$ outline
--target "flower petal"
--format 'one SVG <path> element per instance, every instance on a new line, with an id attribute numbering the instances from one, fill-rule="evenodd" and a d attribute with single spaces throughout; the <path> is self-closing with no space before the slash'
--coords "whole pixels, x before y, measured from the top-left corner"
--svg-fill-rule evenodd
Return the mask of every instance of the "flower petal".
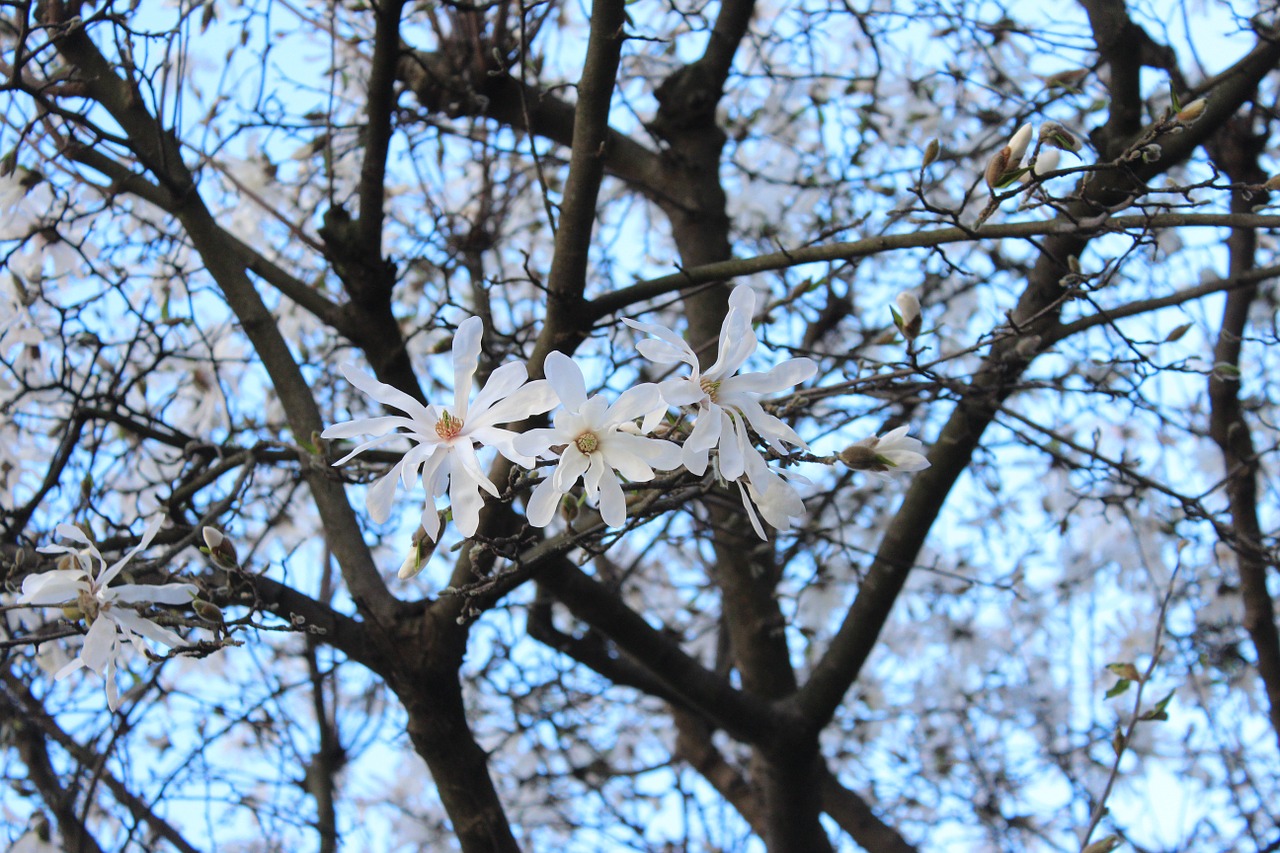
<path id="1" fill-rule="evenodd" d="M 491 374 L 485 385 L 471 402 L 468 412 L 469 418 L 473 420 L 479 418 L 495 404 L 508 397 L 527 381 L 527 370 L 524 364 L 517 362 L 509 362 L 498 367 Z"/>
<path id="2" fill-rule="evenodd" d="M 544 373 L 565 409 L 575 413 L 587 400 L 585 381 L 580 368 L 573 359 L 561 352 L 554 351 L 547 355 L 544 365 Z"/>
<path id="3" fill-rule="evenodd" d="M 548 477 L 536 486 L 526 504 L 526 519 L 531 526 L 538 527 L 546 527 L 554 517 L 555 513 L 564 493 L 558 490 L 552 482 L 552 478 Z"/>
<path id="4" fill-rule="evenodd" d="M 454 372 L 454 389 L 455 401 L 453 414 L 465 421 L 467 416 L 474 375 L 478 367 L 479 356 L 481 351 L 481 339 L 483 332 L 483 322 L 480 317 L 470 317 L 459 324 L 452 343 L 452 352 Z"/>
<path id="5" fill-rule="evenodd" d="M 413 419 L 428 420 L 429 416 L 421 403 L 401 390 L 381 382 L 359 370 L 353 364 L 340 364 L 340 369 L 345 378 L 366 396 L 379 403 L 400 410 Z"/>
<path id="6" fill-rule="evenodd" d="M 817 371 L 817 364 L 808 358 L 793 358 L 779 364 L 764 373 L 747 373 L 724 379 L 720 390 L 721 394 L 742 392 L 759 395 L 777 393 L 795 386 L 811 378 Z"/>

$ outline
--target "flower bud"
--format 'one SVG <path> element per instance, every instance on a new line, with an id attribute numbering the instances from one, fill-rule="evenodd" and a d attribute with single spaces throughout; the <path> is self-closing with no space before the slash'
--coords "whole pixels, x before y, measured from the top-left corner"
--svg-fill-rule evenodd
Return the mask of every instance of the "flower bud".
<path id="1" fill-rule="evenodd" d="M 894 299 L 898 309 L 893 312 L 895 324 L 903 336 L 909 341 L 913 340 L 919 335 L 922 325 L 921 308 L 917 297 L 911 291 L 903 291 Z"/>
<path id="2" fill-rule="evenodd" d="M 1060 159 L 1060 152 L 1056 149 L 1042 149 L 1033 162 L 1032 169 L 1022 176 L 1022 181 L 1026 183 L 1031 181 L 1034 177 L 1039 177 L 1049 172 L 1056 170 Z"/>
<path id="3" fill-rule="evenodd" d="M 1073 153 L 1078 153 L 1082 146 L 1078 138 L 1059 122 L 1047 122 L 1042 126 L 1038 138 L 1042 146 L 1069 151 Z"/>
<path id="4" fill-rule="evenodd" d="M 992 157 L 987 166 L 984 173 L 985 180 L 989 188 L 994 190 L 1003 184 L 1003 177 L 1008 170 L 1011 159 L 1011 149 L 1006 145 Z"/>
<path id="5" fill-rule="evenodd" d="M 206 551 L 216 565 L 221 568 L 228 569 L 239 567 L 238 555 L 233 544 L 222 532 L 211 526 L 205 526 L 202 530 L 202 536 L 207 546 Z"/>
<path id="6" fill-rule="evenodd" d="M 437 543 L 428 537 L 424 529 L 420 526 L 413 536 L 409 552 L 397 573 L 398 578 L 406 580 L 415 576 L 421 572 L 435 549 Z"/>
<path id="7" fill-rule="evenodd" d="M 198 617 L 207 622 L 217 625 L 222 625 L 224 622 L 224 616 L 222 610 L 212 603 L 198 598 L 192 600 L 192 606 L 193 610 Z"/>
<path id="8" fill-rule="evenodd" d="M 926 168 L 938 159 L 940 151 L 940 142 L 935 138 L 929 141 L 925 148 L 921 168 L 922 169 Z"/>
<path id="9" fill-rule="evenodd" d="M 1014 168 L 1018 165 L 1028 149 L 1033 133 L 1033 126 L 1028 123 L 1020 127 L 1010 140 L 1007 146 L 1010 152 L 1009 157 L 1009 166 Z"/>
<path id="10" fill-rule="evenodd" d="M 1207 102 L 1205 98 L 1199 98 L 1182 108 L 1172 119 L 1176 122 L 1187 125 L 1191 124 L 1198 120 L 1203 114 L 1207 106 Z"/>
<path id="11" fill-rule="evenodd" d="M 837 458 L 852 470 L 883 472 L 889 470 L 890 464 L 877 453 L 874 448 L 865 444 L 853 444 L 837 454 Z"/>

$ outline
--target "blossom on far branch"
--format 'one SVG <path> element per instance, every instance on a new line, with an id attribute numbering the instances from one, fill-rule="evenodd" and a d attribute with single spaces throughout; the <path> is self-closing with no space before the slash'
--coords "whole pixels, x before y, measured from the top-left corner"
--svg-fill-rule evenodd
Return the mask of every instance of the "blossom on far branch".
<path id="1" fill-rule="evenodd" d="M 53 675 L 58 681 L 84 666 L 105 678 L 109 708 L 117 710 L 120 700 L 115 675 L 126 641 L 145 656 L 148 650 L 144 638 L 171 648 L 184 644 L 180 636 L 143 616 L 138 610 L 151 604 L 174 605 L 190 604 L 198 592 L 196 585 L 184 583 L 156 585 L 126 583 L 109 586 L 131 559 L 148 546 L 160 528 L 164 516 L 160 516 L 151 522 L 138 545 L 109 567 L 94 543 L 77 527 L 64 523 L 57 526 L 58 535 L 77 544 L 48 546 L 38 549 L 43 553 L 64 554 L 57 569 L 28 576 L 24 581 L 17 604 L 41 607 L 62 607 L 67 614 L 85 619 L 89 626 L 79 655 Z"/>
<path id="2" fill-rule="evenodd" d="M 530 456 L 560 459 L 555 471 L 535 487 L 527 505 L 527 519 L 532 526 L 546 527 L 563 497 L 581 478 L 587 503 L 598 507 L 604 522 L 615 528 L 626 522 L 626 503 L 619 476 L 633 482 L 646 482 L 654 478 L 655 470 L 670 470 L 681 466 L 682 449 L 671 442 L 640 435 L 633 421 L 661 406 L 659 386 L 644 383 L 627 389 L 611 405 L 600 394 L 587 398 L 584 376 L 575 362 L 561 352 L 551 352 L 544 365 L 545 374 L 563 407 L 555 413 L 553 428 L 533 429 L 515 438 L 516 449 Z"/>
<path id="3" fill-rule="evenodd" d="M 852 470 L 870 471 L 883 479 L 889 479 L 890 472 L 914 472 L 928 468 L 931 464 L 922 452 L 922 445 L 919 440 L 907 436 L 908 426 L 901 426 L 882 436 L 874 436 L 859 441 L 837 454 L 837 458 Z"/>
<path id="4" fill-rule="evenodd" d="M 500 493 L 484 472 L 475 448 L 491 447 L 519 466 L 532 467 L 536 461 L 513 446 L 516 433 L 498 426 L 550 411 L 556 398 L 546 380 L 528 382 L 525 365 L 513 362 L 498 367 L 472 401 L 471 391 L 481 349 L 482 319 L 473 316 L 460 324 L 453 341 L 454 401 L 451 407 L 423 405 L 403 391 L 379 382 L 346 364 L 341 367 L 344 376 L 370 399 L 405 413 L 401 416 L 384 416 L 361 419 L 328 427 L 320 434 L 327 439 L 344 439 L 364 435 L 374 435 L 333 464 L 339 466 L 361 453 L 402 436 L 414 445 L 391 469 L 368 488 L 366 504 L 372 518 L 381 524 L 389 517 L 398 479 L 407 489 L 419 475 L 428 496 L 421 517 L 421 526 L 430 540 L 438 540 L 442 521 L 435 507 L 435 499 L 447 493 L 458 530 L 467 538 L 475 534 L 483 501 L 482 490 L 496 497 Z"/>
<path id="5" fill-rule="evenodd" d="M 808 444 L 788 425 L 762 408 L 761 397 L 787 390 L 815 375 L 818 366 L 808 358 L 791 358 L 764 372 L 737 373 L 759 346 L 752 324 L 756 296 L 748 285 L 740 285 L 731 292 L 728 312 L 722 325 L 716 362 L 704 372 L 700 368 L 697 355 L 679 335 L 661 326 L 624 320 L 629 326 L 654 338 L 639 342 L 638 349 L 646 357 L 659 364 L 688 364 L 692 371 L 688 377 L 666 380 L 659 385 L 663 399 L 674 407 L 696 407 L 695 423 L 682 451 L 683 465 L 696 476 L 706 472 L 712 448 L 717 450 L 717 470 L 724 480 L 738 483 L 747 512 L 758 535 L 765 539 L 753 503 L 776 529 L 788 529 L 789 519 L 803 514 L 803 506 L 794 488 L 766 465 L 751 436 L 752 429 L 778 453 L 786 455 L 788 445 L 808 450 Z"/>

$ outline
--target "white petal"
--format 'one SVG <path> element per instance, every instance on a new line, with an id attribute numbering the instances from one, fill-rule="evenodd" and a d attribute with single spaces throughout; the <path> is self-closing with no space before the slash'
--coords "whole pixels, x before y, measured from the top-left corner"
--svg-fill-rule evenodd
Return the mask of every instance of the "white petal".
<path id="1" fill-rule="evenodd" d="M 469 538 L 475 534 L 479 525 L 479 515 L 484 503 L 484 499 L 480 491 L 481 482 L 474 478 L 473 473 L 464 468 L 454 470 L 450 483 L 449 496 L 455 525 L 463 536 Z M 491 485 L 485 477 L 483 483 Z"/>
<path id="2" fill-rule="evenodd" d="M 109 660 L 116 654 L 117 640 L 115 622 L 103 615 L 99 615 L 91 625 L 85 637 L 79 657 L 86 667 L 102 675 Z"/>
<path id="3" fill-rule="evenodd" d="M 746 311 L 740 306 L 731 306 L 723 322 L 719 340 L 719 350 L 715 363 L 706 371 L 705 375 L 714 379 L 721 379 L 734 375 L 755 350 L 759 344 L 751 324 L 751 312 L 749 306 Z M 733 291 L 735 295 L 746 286 L 741 286 Z"/>
<path id="4" fill-rule="evenodd" d="M 517 362 L 509 362 L 495 369 L 468 409 L 469 419 L 474 420 L 479 418 L 495 404 L 508 397 L 524 384 L 527 379 L 527 371 L 524 364 Z"/>
<path id="5" fill-rule="evenodd" d="M 643 383 L 629 388 L 621 393 L 602 415 L 600 426 L 607 426 L 631 421 L 653 410 L 662 401 L 658 385 L 650 383 Z"/>
<path id="6" fill-rule="evenodd" d="M 744 400 L 739 403 L 739 411 L 744 415 L 756 432 L 766 439 L 777 451 L 785 453 L 786 449 L 781 442 L 786 442 L 798 447 L 807 449 L 808 445 L 789 425 L 764 410 L 755 400 Z"/>
<path id="7" fill-rule="evenodd" d="M 23 581 L 22 592 L 16 603 L 39 606 L 54 606 L 77 600 L 80 591 L 89 591 L 91 582 L 85 571 L 68 569 L 66 570 L 52 570 L 40 574 L 27 576 Z"/>
<path id="8" fill-rule="evenodd" d="M 512 442 L 512 447 L 516 453 L 532 458 L 542 457 L 553 458 L 549 448 L 553 445 L 566 443 L 572 439 L 564 436 L 559 430 L 547 428 L 539 428 L 530 430 L 515 437 Z M 488 443 L 477 436 L 481 443 Z"/>
<path id="9" fill-rule="evenodd" d="M 546 378 L 556 393 L 562 405 L 569 411 L 578 411 L 587 398 L 585 382 L 582 372 L 574 360 L 562 352 L 554 351 L 547 356 L 544 365 L 544 371 Z"/>
<path id="10" fill-rule="evenodd" d="M 708 399 L 708 394 L 702 388 L 697 379 L 673 379 L 662 382 L 659 387 L 662 398 L 670 405 L 678 408 L 701 403 Z"/>
<path id="11" fill-rule="evenodd" d="M 544 413 L 555 407 L 557 400 L 554 390 L 546 380 L 535 380 L 524 385 L 509 396 L 493 405 L 484 411 L 478 411 L 472 421 L 466 424 L 465 433 L 478 428 L 522 421 L 531 416 Z"/>
<path id="12" fill-rule="evenodd" d="M 456 479 L 460 474 L 465 478 L 495 497 L 499 496 L 498 490 L 486 475 L 475 452 L 474 447 L 468 442 L 458 442 L 452 447 L 453 465 L 452 476 Z M 450 495 L 454 492 L 451 484 Z"/>
<path id="13" fill-rule="evenodd" d="M 429 416 L 421 403 L 401 390 L 379 381 L 357 369 L 352 364 L 341 364 L 340 369 L 346 379 L 354 386 L 372 400 L 400 410 L 412 418 L 426 420 Z"/>
<path id="14" fill-rule="evenodd" d="M 110 612 L 110 617 L 114 620 L 128 633 L 134 633 L 170 648 L 184 645 L 184 641 L 178 634 L 147 619 L 139 614 L 129 610 L 116 609 Z"/>
<path id="15" fill-rule="evenodd" d="M 748 373 L 724 379 L 720 393 L 745 392 L 759 395 L 776 393 L 793 387 L 811 378 L 817 371 L 817 364 L 808 358 L 795 358 L 782 362 L 764 373 Z"/>
<path id="16" fill-rule="evenodd" d="M 152 603 L 174 605 L 188 605 L 198 592 L 196 585 L 181 583 L 160 585 L 136 584 L 122 584 L 111 588 L 108 592 L 112 601 L 119 604 L 133 604 Z"/>
<path id="17" fill-rule="evenodd" d="M 599 479 L 599 510 L 605 523 L 611 527 L 619 527 L 626 523 L 626 505 L 625 496 L 615 474 L 604 466 L 600 465 L 602 470 Z"/>
<path id="18" fill-rule="evenodd" d="M 117 576 L 122 569 L 135 555 L 148 546 L 159 530 L 164 520 L 164 514 L 159 514 L 149 524 L 138 544 L 98 576 L 97 583 L 102 586 L 106 586 Z"/>
<path id="19" fill-rule="evenodd" d="M 556 489 L 549 477 L 535 487 L 526 505 L 526 519 L 531 526 L 538 527 L 546 527 L 554 517 L 557 508 L 564 493 Z"/>
<path id="20" fill-rule="evenodd" d="M 366 492 L 366 508 L 372 520 L 378 523 L 382 523 L 388 520 L 395 495 L 396 485 L 400 478 L 402 467 L 404 463 L 403 459 L 385 474 L 370 485 Z"/>
<path id="21" fill-rule="evenodd" d="M 455 397 L 454 414 L 466 421 L 474 374 L 478 368 L 478 362 L 481 349 L 481 339 L 483 332 L 483 321 L 478 317 L 471 317 L 461 323 L 458 328 L 452 344 L 452 351 L 454 371 L 454 391 Z"/>
<path id="22" fill-rule="evenodd" d="M 321 437 L 327 439 L 346 439 L 364 435 L 383 436 L 393 432 L 402 426 L 412 432 L 417 432 L 428 424 L 397 415 L 389 415 L 355 420 L 329 426 L 321 432 Z M 433 427 L 435 421 L 431 421 L 429 425 Z"/>
<path id="23" fill-rule="evenodd" d="M 728 412 L 723 412 L 721 417 L 722 423 L 722 436 L 719 445 L 719 470 L 724 479 L 731 482 L 741 478 L 745 472 L 745 454 L 757 452 L 750 445 L 744 424 L 733 418 Z"/>
<path id="24" fill-rule="evenodd" d="M 560 461 L 551 478 L 557 490 L 565 493 L 573 486 L 575 482 L 587 472 L 590 466 L 591 458 L 578 450 L 576 446 L 570 444 L 563 453 Z"/>

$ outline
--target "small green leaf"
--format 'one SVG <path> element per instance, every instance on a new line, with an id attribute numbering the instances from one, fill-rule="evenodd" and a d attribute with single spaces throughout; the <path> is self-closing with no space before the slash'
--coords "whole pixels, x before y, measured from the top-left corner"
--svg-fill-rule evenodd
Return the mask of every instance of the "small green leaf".
<path id="1" fill-rule="evenodd" d="M 1132 683 L 1129 679 L 1121 678 L 1115 685 L 1106 692 L 1105 698 L 1110 699 L 1125 693 L 1130 687 Z"/>

